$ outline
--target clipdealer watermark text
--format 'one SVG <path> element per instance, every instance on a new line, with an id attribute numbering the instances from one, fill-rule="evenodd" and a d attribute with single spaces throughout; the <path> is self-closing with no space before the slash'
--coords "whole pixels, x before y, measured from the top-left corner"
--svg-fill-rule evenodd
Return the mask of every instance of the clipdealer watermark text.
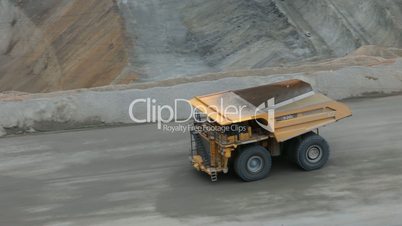
<path id="1" fill-rule="evenodd" d="M 226 126 L 209 126 L 204 124 L 198 125 L 193 125 L 189 124 L 185 125 L 181 124 L 173 125 L 167 124 L 163 124 L 161 128 L 164 132 L 175 133 L 177 132 L 186 133 L 190 131 L 217 132 L 223 133 L 230 132 L 237 132 L 242 133 L 247 132 L 247 126 L 237 125 L 239 124 L 234 124 Z"/>
<path id="2" fill-rule="evenodd" d="M 173 105 L 160 105 L 157 100 L 152 98 L 145 98 L 143 99 L 137 99 L 131 102 L 129 106 L 129 115 L 131 120 L 136 123 L 156 123 L 159 130 L 173 133 L 176 132 L 186 132 L 199 129 L 204 131 L 221 130 L 212 132 L 225 132 L 232 131 L 245 132 L 246 127 L 242 128 L 237 124 L 226 126 L 210 126 L 210 128 L 206 128 L 204 122 L 209 122 L 206 124 L 215 124 L 216 121 L 225 120 L 228 118 L 237 119 L 241 119 L 245 109 L 249 112 L 246 105 L 237 105 L 225 104 L 223 99 L 221 98 L 218 105 L 198 106 L 195 108 L 191 105 L 189 101 L 185 99 L 175 99 Z M 256 108 L 256 114 L 266 110 L 267 102 Z M 192 120 L 195 121 L 197 125 L 201 125 L 205 128 L 194 128 L 196 125 L 182 125 Z M 268 109 L 268 112 L 271 119 L 274 117 L 274 109 Z M 268 125 L 260 124 L 265 129 L 270 130 L 272 127 L 268 122 Z M 174 125 L 168 123 L 179 123 Z M 201 115 L 203 117 L 195 117 Z M 261 123 L 258 120 L 257 123 Z"/>

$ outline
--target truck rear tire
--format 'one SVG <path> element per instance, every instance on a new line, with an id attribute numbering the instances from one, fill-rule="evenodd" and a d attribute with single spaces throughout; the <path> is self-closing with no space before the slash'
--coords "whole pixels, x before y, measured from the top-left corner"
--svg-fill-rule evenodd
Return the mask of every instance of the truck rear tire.
<path id="1" fill-rule="evenodd" d="M 272 161 L 271 156 L 268 150 L 263 147 L 259 145 L 251 145 L 253 146 L 248 146 L 241 149 L 236 158 L 234 162 L 234 168 L 236 173 L 242 180 L 247 182 L 260 180 L 268 176 L 272 165 Z"/>
<path id="2" fill-rule="evenodd" d="M 293 154 L 293 159 L 298 166 L 302 169 L 306 171 L 310 171 L 319 169 L 323 167 L 327 162 L 329 158 L 330 151 L 329 146 L 325 139 L 318 135 L 314 133 L 309 133 L 301 137 L 300 141 L 296 145 Z"/>

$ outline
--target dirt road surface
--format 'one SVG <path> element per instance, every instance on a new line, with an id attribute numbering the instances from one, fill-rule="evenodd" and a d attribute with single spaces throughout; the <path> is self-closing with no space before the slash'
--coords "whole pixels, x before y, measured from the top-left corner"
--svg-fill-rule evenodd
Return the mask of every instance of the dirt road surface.
<path id="1" fill-rule="evenodd" d="M 211 183 L 208 177 L 193 170 L 188 161 L 189 134 L 169 133 L 157 130 L 154 125 L 101 129 L 3 138 L 0 143 L 0 225 L 63 225 L 115 225 L 202 225 L 206 224 L 223 225 L 271 225 L 400 225 L 402 204 L 402 96 L 352 100 L 347 101 L 353 110 L 355 116 L 323 129 L 320 133 L 330 142 L 332 154 L 328 165 L 321 171 L 303 172 L 282 159 L 274 159 L 272 172 L 266 180 L 250 183 L 243 183 L 233 175 L 220 176 L 218 183 Z"/>

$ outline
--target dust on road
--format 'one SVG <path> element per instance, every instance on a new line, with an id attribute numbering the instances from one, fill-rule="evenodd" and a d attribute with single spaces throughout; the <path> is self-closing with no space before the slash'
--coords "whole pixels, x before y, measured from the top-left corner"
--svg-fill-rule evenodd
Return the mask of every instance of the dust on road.
<path id="1" fill-rule="evenodd" d="M 399 210 L 402 206 L 402 151 L 402 115 L 402 96 L 352 100 L 348 101 L 354 113 L 353 117 L 321 130 L 321 134 L 329 141 L 332 152 L 328 165 L 320 171 L 303 172 L 284 160 L 274 159 L 272 172 L 266 180 L 245 184 L 231 174 L 219 177 L 219 183 L 211 183 L 208 177 L 192 169 L 188 160 L 189 134 L 167 133 L 157 130 L 155 125 L 147 125 L 6 138 L 0 141 L 0 225 L 161 225 L 181 225 L 196 224 L 239 225 L 245 222 L 249 225 L 329 225 L 396 225 L 402 221 Z"/>

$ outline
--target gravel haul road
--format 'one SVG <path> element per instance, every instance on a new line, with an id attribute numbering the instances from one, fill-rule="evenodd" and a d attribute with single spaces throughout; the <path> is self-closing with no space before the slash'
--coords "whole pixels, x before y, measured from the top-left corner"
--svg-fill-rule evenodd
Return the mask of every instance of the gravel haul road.
<path id="1" fill-rule="evenodd" d="M 400 225 L 402 204 L 402 95 L 378 98 L 347 100 L 355 115 L 350 118 L 322 129 L 321 133 L 329 142 L 332 151 L 328 165 L 320 171 L 303 172 L 284 160 L 274 158 L 272 172 L 266 180 L 250 183 L 243 183 L 233 175 L 222 175 L 217 183 L 211 183 L 208 177 L 192 169 L 188 160 L 189 135 L 185 133 L 170 133 L 157 130 L 155 125 L 147 125 L 43 134 L 28 136 L 8 137 L 0 140 L 0 225 L 63 225 L 115 225 L 204 225 L 208 224 L 221 225 L 274 225 Z"/>

